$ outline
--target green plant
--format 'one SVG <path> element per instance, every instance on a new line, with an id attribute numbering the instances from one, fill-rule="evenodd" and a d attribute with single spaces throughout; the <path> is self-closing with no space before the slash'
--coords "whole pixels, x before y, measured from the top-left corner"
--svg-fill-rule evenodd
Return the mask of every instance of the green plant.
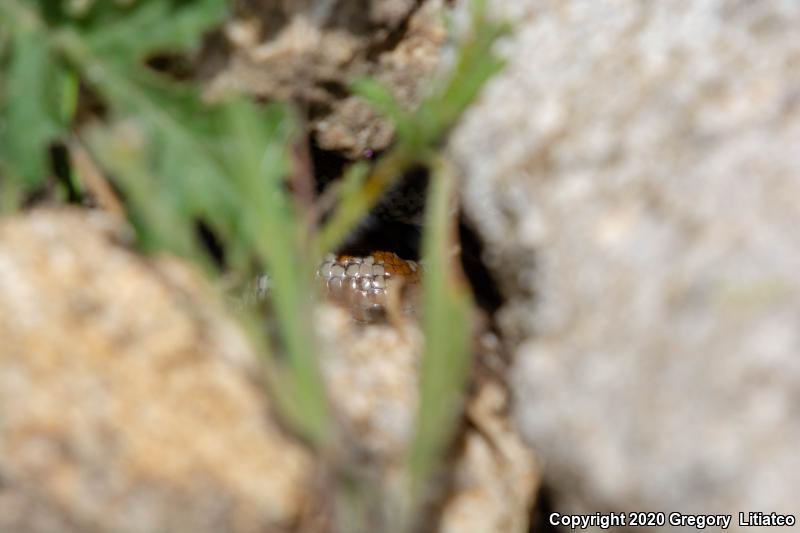
<path id="1" fill-rule="evenodd" d="M 409 525 L 453 426 L 466 379 L 469 357 L 470 293 L 446 253 L 454 239 L 450 211 L 455 179 L 438 152 L 446 135 L 489 78 L 502 66 L 491 47 L 507 28 L 486 18 L 483 2 L 474 2 L 472 26 L 459 43 L 456 64 L 415 110 L 404 110 L 393 98 L 390 91 L 373 80 L 359 80 L 352 88 L 395 122 L 397 138 L 393 148 L 371 167 L 361 163 L 350 168 L 338 190 L 337 210 L 322 228 L 308 227 L 307 206 L 290 194 L 286 180 L 299 179 L 288 152 L 302 137 L 292 109 L 283 103 L 259 106 L 236 95 L 215 106 L 202 101 L 197 86 L 161 75 L 147 67 L 146 60 L 157 53 L 189 54 L 196 50 L 203 34 L 226 18 L 225 4 L 218 0 L 140 0 L 126 3 L 43 0 L 1 0 L 0 11 L 0 209 L 15 210 L 28 193 L 41 187 L 52 173 L 48 147 L 60 144 L 71 150 L 82 145 L 125 193 L 127 214 L 144 252 L 169 251 L 191 260 L 212 277 L 221 274 L 198 237 L 198 224 L 206 225 L 225 245 L 227 275 L 242 285 L 263 270 L 272 276 L 275 336 L 265 335 L 261 317 L 246 312 L 241 320 L 264 355 L 266 380 L 281 410 L 310 444 L 327 457 L 333 443 L 324 387 L 316 361 L 317 345 L 304 326 L 313 298 L 309 282 L 320 255 L 336 247 L 390 185 L 412 166 L 427 165 L 433 175 L 424 241 L 427 268 L 424 280 L 423 325 L 426 341 L 421 380 L 421 398 L 417 429 L 407 464 L 407 484 L 396 493 L 400 528 Z M 81 95 L 87 90 L 102 100 L 104 111 L 88 120 L 77 118 Z M 61 187 L 81 189 L 85 177 L 77 164 Z"/>

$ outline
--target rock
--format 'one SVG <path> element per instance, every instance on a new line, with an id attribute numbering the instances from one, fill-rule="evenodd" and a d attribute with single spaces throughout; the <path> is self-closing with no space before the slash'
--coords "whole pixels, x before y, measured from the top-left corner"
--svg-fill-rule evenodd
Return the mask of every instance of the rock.
<path id="1" fill-rule="evenodd" d="M 0 416 L 0 531 L 35 532 L 279 531 L 320 531 L 321 500 L 314 496 L 317 474 L 311 456 L 283 433 L 272 418 L 256 373 L 259 368 L 249 345 L 195 272 L 177 260 L 141 258 L 124 246 L 125 234 L 108 215 L 67 210 L 41 210 L 4 220 L 0 227 Z M 390 495 L 402 472 L 414 426 L 422 335 L 415 319 L 399 315 L 399 323 L 358 324 L 345 309 L 321 304 L 314 318 L 323 344 L 323 371 L 345 446 L 345 467 L 355 467 L 368 489 Z M 509 423 L 506 390 L 499 382 L 485 379 L 475 384 L 466 409 L 470 421 L 449 463 L 452 479 L 439 510 L 440 531 L 523 531 L 539 474 L 532 457 Z M 481 358 L 491 357 L 491 343 L 484 343 Z"/>
<path id="2" fill-rule="evenodd" d="M 269 406 L 255 376 L 255 357 L 239 330 L 222 312 L 197 274 L 173 259 L 144 259 L 119 244 L 123 236 L 106 215 L 69 211 L 38 211 L 4 220 L 0 226 L 0 506 L 0 531 L 61 533 L 91 531 L 148 532 L 253 532 L 294 530 L 311 505 L 312 460 L 303 448 L 284 436 L 270 416 Z"/>
<path id="3" fill-rule="evenodd" d="M 518 432 L 508 419 L 509 401 L 507 388 L 497 380 L 485 380 L 475 387 L 475 391 L 468 400 L 467 414 L 472 426 L 464 434 L 461 447 L 453 466 L 451 494 L 443 508 L 439 533 L 523 533 L 529 531 L 529 517 L 540 482 L 541 472 L 532 451 L 522 440 Z"/>
<path id="4" fill-rule="evenodd" d="M 396 46 L 378 55 L 376 60 L 368 65 L 367 72 L 391 89 L 398 101 L 409 108 L 417 104 L 424 91 L 430 84 L 439 64 L 446 37 L 446 33 L 441 22 L 442 3 L 428 0 L 419 11 L 410 17 L 406 33 Z M 366 152 L 382 150 L 388 147 L 393 139 L 394 131 L 391 123 L 378 115 L 371 106 L 358 97 L 347 96 L 332 103 L 330 112 L 312 123 L 320 148 L 342 152 L 352 157 L 360 156 Z"/>
<path id="5" fill-rule="evenodd" d="M 800 493 L 800 416 L 800 329 L 800 251 L 795 234 L 800 222 L 800 79 L 800 4 L 782 1 L 687 0 L 668 3 L 497 0 L 490 9 L 515 21 L 516 33 L 502 48 L 511 62 L 455 134 L 451 149 L 465 176 L 464 207 L 487 243 L 487 259 L 507 300 L 498 317 L 503 337 L 514 354 L 513 384 L 517 425 L 540 454 L 557 511 L 663 511 L 736 513 L 750 510 L 793 511 Z"/>
<path id="6" fill-rule="evenodd" d="M 418 405 L 417 391 L 423 338 L 419 325 L 414 319 L 398 316 L 396 323 L 356 324 L 346 310 L 330 305 L 317 308 L 315 320 L 325 352 L 322 361 L 324 375 L 345 447 L 345 470 L 370 490 L 362 498 L 384 512 L 399 503 L 397 487 L 402 485 L 405 463 L 414 431 L 414 420 Z M 507 533 L 527 531 L 528 516 L 539 481 L 539 470 L 531 452 L 509 421 L 507 389 L 495 378 L 484 377 L 474 381 L 465 409 L 468 424 L 459 429 L 460 437 L 446 459 L 441 478 L 450 480 L 445 482 L 435 476 L 429 489 L 439 505 L 430 505 L 424 520 L 430 531 L 472 533 Z M 500 365 L 495 342 L 480 342 L 477 355 L 485 364 Z M 384 531 L 387 524 L 373 524 L 373 530 Z"/>
<path id="7" fill-rule="evenodd" d="M 310 127 L 317 143 L 322 149 L 340 152 L 352 158 L 359 158 L 366 152 L 386 149 L 393 138 L 393 127 L 376 113 L 370 105 L 349 93 L 349 84 L 357 78 L 368 75 L 377 78 L 390 88 L 401 103 L 408 105 L 416 103 L 438 65 L 440 52 L 446 36 L 441 17 L 442 0 L 373 0 L 358 2 L 319 1 L 290 3 L 263 0 L 254 2 L 226 27 L 226 36 L 232 47 L 229 60 L 208 80 L 207 95 L 212 99 L 232 89 L 257 96 L 262 99 L 293 100 L 311 115 Z"/>
<path id="8" fill-rule="evenodd" d="M 422 333 L 415 320 L 404 318 L 402 324 L 376 323 L 366 326 L 356 323 L 348 310 L 328 303 L 317 308 L 314 322 L 319 333 L 320 341 L 325 348 L 322 364 L 323 373 L 344 441 L 349 447 L 348 453 L 360 463 L 373 465 L 387 475 L 396 475 L 402 463 L 413 429 L 414 418 L 417 407 L 418 365 L 422 346 Z"/>

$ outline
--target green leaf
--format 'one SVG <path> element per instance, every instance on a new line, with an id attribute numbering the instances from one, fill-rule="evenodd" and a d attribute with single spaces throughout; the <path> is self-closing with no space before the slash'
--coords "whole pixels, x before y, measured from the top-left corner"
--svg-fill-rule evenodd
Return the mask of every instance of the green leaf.
<path id="1" fill-rule="evenodd" d="M 72 72 L 66 72 L 62 83 L 61 96 L 59 110 L 59 116 L 61 121 L 65 124 L 70 123 L 74 117 L 77 110 L 80 88 L 80 80 L 76 73 Z"/>
<path id="2" fill-rule="evenodd" d="M 8 175 L 8 171 L 0 166 L 0 215 L 10 214 L 17 210 L 22 200 L 22 192 L 20 187 L 18 181 L 13 179 Z"/>
<path id="3" fill-rule="evenodd" d="M 228 134 L 235 144 L 228 153 L 227 167 L 236 186 L 245 235 L 261 264 L 265 265 L 274 282 L 273 298 L 283 344 L 286 348 L 287 364 L 276 368 L 278 373 L 268 376 L 280 408 L 302 433 L 318 446 L 325 447 L 330 436 L 326 393 L 317 360 L 315 339 L 306 326 L 311 310 L 311 291 L 309 280 L 313 279 L 314 264 L 303 245 L 302 220 L 298 217 L 284 180 L 290 170 L 287 151 L 294 130 L 290 116 L 282 106 L 273 106 L 264 111 L 249 102 L 237 101 L 226 106 Z"/>
<path id="4" fill-rule="evenodd" d="M 284 180 L 290 171 L 287 149 L 295 130 L 289 113 L 283 106 L 271 106 L 265 109 L 245 100 L 236 100 L 214 108 L 197 102 L 190 106 L 161 94 L 153 95 L 126 80 L 110 75 L 104 81 L 112 102 L 126 94 L 127 98 L 117 126 L 94 129 L 89 140 L 93 155 L 118 178 L 127 196 L 132 219 L 144 246 L 152 250 L 168 250 L 194 260 L 210 271 L 210 259 L 200 251 L 194 227 L 197 220 L 203 220 L 240 250 L 248 250 L 258 266 L 264 267 L 274 281 L 273 302 L 286 357 L 282 362 L 272 361 L 267 379 L 281 409 L 298 430 L 313 442 L 322 445 L 328 433 L 326 396 L 316 359 L 316 346 L 305 325 L 310 313 L 312 266 L 302 245 L 301 223 Z"/>
<path id="5" fill-rule="evenodd" d="M 61 95 L 66 79 L 66 70 L 51 56 L 47 41 L 31 28 L 21 26 L 14 31 L 12 39 L 12 54 L 4 87 L 5 99 L 0 117 L 0 155 L 9 169 L 29 186 L 41 183 L 48 171 L 48 144 L 65 132 L 66 125 L 60 113 Z"/>
<path id="6" fill-rule="evenodd" d="M 94 52 L 110 62 L 130 67 L 138 63 L 142 58 L 151 53 L 168 51 L 172 53 L 192 52 L 200 44 L 202 35 L 223 20 L 228 11 L 226 2 L 221 0 L 169 1 L 159 1 L 140 2 L 124 16 L 111 23 L 106 23 L 93 28 L 86 36 L 87 42 Z"/>
<path id="7" fill-rule="evenodd" d="M 104 126 L 96 125 L 85 132 L 90 150 L 99 163 L 116 177 L 128 197 L 128 212 L 143 248 L 147 251 L 169 250 L 181 256 L 194 259 L 202 265 L 208 267 L 208 261 L 198 250 L 193 233 L 192 218 L 178 196 L 167 189 L 167 180 L 159 180 L 153 172 L 151 152 L 152 147 L 141 123 L 130 121 Z"/>

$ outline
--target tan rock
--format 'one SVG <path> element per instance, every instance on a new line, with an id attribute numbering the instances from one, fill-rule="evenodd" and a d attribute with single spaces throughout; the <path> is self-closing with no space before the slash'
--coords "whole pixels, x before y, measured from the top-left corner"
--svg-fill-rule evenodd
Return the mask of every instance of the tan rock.
<path id="1" fill-rule="evenodd" d="M 306 452 L 283 435 L 272 420 L 263 392 L 254 378 L 255 357 L 237 328 L 225 317 L 198 275 L 175 260 L 141 258 L 120 244 L 120 232 L 105 215 L 69 211 L 38 211 L 2 221 L 0 234 L 0 531 L 69 532 L 98 531 L 133 532 L 252 532 L 292 530 L 311 502 L 308 490 L 312 462 Z"/>

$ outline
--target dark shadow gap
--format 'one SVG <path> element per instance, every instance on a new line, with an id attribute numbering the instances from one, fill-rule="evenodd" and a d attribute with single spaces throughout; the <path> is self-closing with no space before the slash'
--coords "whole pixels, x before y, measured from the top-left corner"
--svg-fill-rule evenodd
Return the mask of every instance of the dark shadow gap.
<path id="1" fill-rule="evenodd" d="M 208 255 L 213 260 L 214 264 L 220 271 L 224 271 L 226 266 L 226 260 L 225 245 L 208 224 L 201 220 L 195 224 L 196 235 L 199 242 Z"/>
<path id="2" fill-rule="evenodd" d="M 551 488 L 545 484 L 540 487 L 535 504 L 531 510 L 528 533 L 561 533 L 567 529 L 552 525 L 549 520 L 550 515 L 554 512 L 553 495 Z"/>
<path id="3" fill-rule="evenodd" d="M 461 214 L 459 224 L 459 236 L 461 247 L 461 262 L 463 270 L 471 286 L 477 305 L 492 318 L 503 304 L 503 299 L 495 279 L 483 260 L 484 244 L 476 232 L 466 222 L 465 217 Z"/>

